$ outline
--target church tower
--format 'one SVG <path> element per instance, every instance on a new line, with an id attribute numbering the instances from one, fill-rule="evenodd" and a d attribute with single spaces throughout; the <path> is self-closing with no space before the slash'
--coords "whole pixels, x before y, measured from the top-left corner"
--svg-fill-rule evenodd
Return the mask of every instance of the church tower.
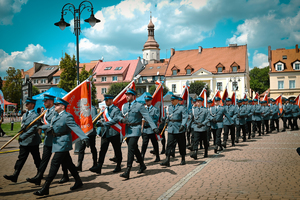
<path id="1" fill-rule="evenodd" d="M 154 25 L 152 21 L 152 15 L 150 15 L 150 21 L 148 25 L 148 39 L 144 45 L 143 52 L 143 59 L 147 61 L 149 63 L 150 61 L 155 62 L 161 61 L 160 60 L 160 52 L 159 45 L 154 38 Z"/>

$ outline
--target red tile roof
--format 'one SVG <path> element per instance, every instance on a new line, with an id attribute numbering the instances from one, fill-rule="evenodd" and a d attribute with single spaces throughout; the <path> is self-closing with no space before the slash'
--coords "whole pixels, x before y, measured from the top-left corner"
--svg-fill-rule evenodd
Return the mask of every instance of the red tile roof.
<path id="1" fill-rule="evenodd" d="M 147 64 L 144 70 L 140 73 L 139 74 L 139 75 L 144 76 L 157 76 L 157 73 L 158 71 L 160 76 L 164 76 L 166 72 L 168 66 L 168 62 L 166 61 L 163 63 L 153 63 Z"/>
<path id="2" fill-rule="evenodd" d="M 179 71 L 176 76 L 186 75 L 186 67 L 191 67 L 192 69 L 191 75 L 196 72 L 202 68 L 213 73 L 217 73 L 217 66 L 223 66 L 223 73 L 231 73 L 232 71 L 231 66 L 239 65 L 238 72 L 243 72 L 246 70 L 247 58 L 247 45 L 235 46 L 231 46 L 227 47 L 220 47 L 208 48 L 202 49 L 201 53 L 199 53 L 199 49 L 191 50 L 175 51 L 175 53 L 170 59 L 169 65 L 165 76 L 172 76 L 172 68 L 175 67 Z"/>
<path id="3" fill-rule="evenodd" d="M 35 73 L 35 67 L 33 67 L 29 69 L 30 70 L 25 71 L 22 69 L 21 71 L 22 75 L 22 79 L 24 79 L 26 74 L 27 75 L 30 77 Z"/>

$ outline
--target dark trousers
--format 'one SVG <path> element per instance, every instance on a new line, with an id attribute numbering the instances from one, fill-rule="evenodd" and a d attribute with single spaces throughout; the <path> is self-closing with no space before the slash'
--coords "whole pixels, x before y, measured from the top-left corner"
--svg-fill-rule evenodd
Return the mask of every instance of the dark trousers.
<path id="1" fill-rule="evenodd" d="M 297 130 L 299 129 L 297 122 L 298 117 L 293 117 L 293 128 Z"/>
<path id="2" fill-rule="evenodd" d="M 59 169 L 59 168 L 61 164 L 63 168 L 63 172 L 65 170 L 69 170 L 74 178 L 77 179 L 75 178 L 79 177 L 77 170 L 68 151 L 64 152 L 55 152 L 55 153 L 51 162 L 49 173 L 45 180 L 52 182 L 52 181 L 55 177 Z"/>
<path id="3" fill-rule="evenodd" d="M 248 134 L 249 138 L 251 135 L 251 129 L 252 121 L 247 121 L 246 124 L 246 130 Z"/>
<path id="4" fill-rule="evenodd" d="M 266 133 L 266 135 L 269 131 L 269 120 L 262 120 L 262 131 L 263 135 L 265 131 Z"/>
<path id="5" fill-rule="evenodd" d="M 52 153 L 52 146 L 48 146 L 44 145 L 43 148 L 43 152 L 41 161 L 39 169 L 39 172 L 43 175 L 46 169 L 51 157 Z"/>
<path id="6" fill-rule="evenodd" d="M 208 127 L 207 131 L 207 135 L 208 145 L 211 138 L 211 129 L 212 128 Z"/>
<path id="7" fill-rule="evenodd" d="M 148 146 L 149 140 L 150 139 L 152 143 L 154 150 L 155 153 L 158 157 L 159 153 L 159 149 L 158 144 L 156 137 L 154 133 L 152 134 L 142 133 L 142 137 L 143 141 L 142 145 L 142 149 L 141 153 L 144 158 L 144 156 L 145 154 Z"/>
<path id="8" fill-rule="evenodd" d="M 190 138 L 191 140 L 191 131 L 190 130 L 192 129 L 188 129 L 187 132 L 186 136 L 187 138 L 188 144 L 192 143 L 191 142 Z"/>
<path id="9" fill-rule="evenodd" d="M 204 145 L 205 150 L 205 154 L 207 154 L 208 148 L 207 132 L 207 131 L 200 132 L 194 131 L 193 134 L 194 135 L 193 150 L 198 150 L 198 145 L 200 141 L 202 141 Z"/>
<path id="10" fill-rule="evenodd" d="M 284 124 L 284 129 L 287 128 L 288 128 L 287 123 L 288 121 L 288 125 L 291 126 L 291 129 L 295 128 L 294 127 L 292 121 L 292 117 L 285 117 L 285 120 L 283 120 Z"/>
<path id="11" fill-rule="evenodd" d="M 243 135 L 243 139 L 245 142 L 246 138 L 246 133 L 247 135 L 246 129 L 246 125 L 245 124 L 243 125 L 237 125 L 236 128 L 237 141 L 240 135 L 240 134 L 242 128 Z"/>
<path id="12" fill-rule="evenodd" d="M 95 144 L 96 146 L 96 135 L 90 135 L 88 136 L 89 140 L 91 153 L 92 153 L 93 165 L 96 165 L 97 161 L 97 150 Z M 83 162 L 86 146 L 86 144 L 85 143 L 81 143 L 80 146 L 78 154 L 78 165 L 82 165 L 82 160 Z"/>
<path id="13" fill-rule="evenodd" d="M 177 133 L 179 134 L 168 133 L 168 137 L 166 153 L 167 156 L 170 156 L 173 149 L 175 149 L 176 144 L 178 143 L 179 151 L 181 156 L 185 156 L 186 154 L 186 140 L 185 133 Z"/>
<path id="14" fill-rule="evenodd" d="M 287 127 L 286 123 L 287 119 L 286 117 L 283 117 L 281 118 L 283 122 L 283 129 L 284 131 Z"/>
<path id="15" fill-rule="evenodd" d="M 143 160 L 141 156 L 141 154 L 138 148 L 138 143 L 137 145 L 139 138 L 139 136 L 134 136 L 136 137 L 128 137 L 126 140 L 128 147 L 127 165 L 127 167 L 132 167 L 132 164 L 134 159 L 134 155 L 136 156 L 137 160 L 140 164 L 144 164 Z"/>
<path id="16" fill-rule="evenodd" d="M 275 130 L 275 125 L 276 123 L 276 128 L 278 132 L 279 130 L 279 119 L 271 119 L 270 122 L 270 127 L 271 131 Z"/>
<path id="17" fill-rule="evenodd" d="M 216 139 L 215 143 L 216 143 L 215 149 L 219 148 L 218 147 L 218 146 L 222 148 L 221 145 L 221 136 L 222 128 L 217 128 L 219 129 L 212 129 L 213 134 Z"/>
<path id="18" fill-rule="evenodd" d="M 255 135 L 257 128 L 258 130 L 259 135 L 261 135 L 261 121 L 252 121 L 252 128 L 253 134 L 251 135 Z"/>
<path id="19" fill-rule="evenodd" d="M 15 164 L 15 165 L 14 169 L 20 171 L 24 165 L 28 157 L 29 153 L 32 155 L 34 162 L 35 165 L 37 169 L 39 169 L 41 161 L 39 149 L 39 145 L 29 146 L 24 146 L 20 145 L 19 147 L 20 149 L 18 159 Z"/>
<path id="20" fill-rule="evenodd" d="M 235 139 L 235 125 L 224 125 L 223 141 L 223 143 L 226 143 L 228 139 L 229 132 L 230 130 L 231 140 L 234 141 Z"/>
<path id="21" fill-rule="evenodd" d="M 98 164 L 99 162 L 102 166 L 103 165 L 108 148 L 110 143 L 112 144 L 115 154 L 115 155 L 117 159 L 117 163 L 120 164 L 122 161 L 122 155 L 120 141 L 120 135 L 117 135 L 112 137 L 106 138 L 101 137 L 101 146 L 100 150 Z M 129 139 L 128 137 L 127 139 Z"/>
<path id="22" fill-rule="evenodd" d="M 166 141 L 165 132 L 165 130 L 162 135 L 161 145 L 162 143 L 162 149 L 165 150 Z M 160 130 L 160 132 L 161 132 L 161 131 Z"/>

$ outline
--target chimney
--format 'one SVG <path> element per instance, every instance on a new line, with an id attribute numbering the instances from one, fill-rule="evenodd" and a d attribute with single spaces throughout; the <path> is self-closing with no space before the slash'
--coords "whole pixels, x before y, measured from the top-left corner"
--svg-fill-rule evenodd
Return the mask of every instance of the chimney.
<path id="1" fill-rule="evenodd" d="M 173 48 L 171 48 L 171 55 L 172 57 L 175 53 L 175 49 Z"/>
<path id="2" fill-rule="evenodd" d="M 199 53 L 203 52 L 202 51 L 202 47 L 200 45 L 198 48 Z"/>
<path id="3" fill-rule="evenodd" d="M 298 44 L 296 44 L 296 48 L 294 49 L 296 49 L 296 53 L 300 53 L 299 52 Z"/>

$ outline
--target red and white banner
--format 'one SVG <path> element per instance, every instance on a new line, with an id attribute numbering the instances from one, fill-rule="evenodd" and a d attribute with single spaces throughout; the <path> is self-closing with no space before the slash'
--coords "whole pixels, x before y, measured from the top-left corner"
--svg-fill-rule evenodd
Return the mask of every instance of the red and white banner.
<path id="1" fill-rule="evenodd" d="M 83 132 L 87 135 L 93 131 L 93 127 L 91 111 L 91 85 L 90 81 L 84 81 L 70 92 L 62 98 L 70 104 L 67 107 L 66 111 L 73 115 L 75 122 L 79 125 Z M 71 132 L 72 136 L 72 142 L 74 142 L 79 138 L 73 131 Z"/>
<path id="2" fill-rule="evenodd" d="M 103 117 L 106 123 L 107 122 L 112 120 L 109 115 L 108 112 L 107 107 L 106 107 L 103 113 Z M 120 133 L 122 132 L 122 127 L 120 123 L 118 123 L 111 126 L 114 130 L 115 130 Z"/>
<path id="3" fill-rule="evenodd" d="M 247 94 L 245 92 L 244 94 L 244 99 L 248 98 L 247 97 Z"/>
<path id="4" fill-rule="evenodd" d="M 262 101 L 266 101 L 268 104 L 268 92 L 266 92 L 262 100 Z"/>
<path id="5" fill-rule="evenodd" d="M 202 97 L 204 99 L 203 104 L 204 107 L 207 107 L 207 94 L 206 93 L 207 91 L 204 87 L 202 91 L 199 96 L 200 97 Z"/>
<path id="6" fill-rule="evenodd" d="M 233 92 L 231 99 L 232 99 L 232 103 L 233 105 L 237 105 L 236 98 L 236 92 Z"/>
<path id="7" fill-rule="evenodd" d="M 258 92 L 256 92 L 255 97 L 254 96 L 253 100 L 256 99 L 257 99 L 259 103 L 259 96 Z"/>
<path id="8" fill-rule="evenodd" d="M 224 91 L 223 94 L 222 98 L 222 102 L 225 102 L 229 95 L 228 96 L 227 86 L 226 86 Z"/>
<path id="9" fill-rule="evenodd" d="M 222 99 L 221 96 L 220 91 L 217 89 L 215 94 L 213 98 L 212 105 L 210 106 L 214 106 L 215 104 L 215 97 L 220 97 L 218 98 Z M 221 101 L 220 100 L 220 105 L 223 106 L 223 102 Z"/>
<path id="10" fill-rule="evenodd" d="M 275 104 L 279 106 L 280 113 L 284 112 L 283 111 L 282 100 L 282 95 L 279 95 L 275 100 Z"/>
<path id="11" fill-rule="evenodd" d="M 181 103 L 181 105 L 185 105 L 188 110 L 191 106 L 191 104 L 189 96 L 189 87 L 191 86 L 187 85 L 183 85 L 184 90 L 183 91 L 182 95 L 181 96 L 183 100 Z"/>
<path id="12" fill-rule="evenodd" d="M 164 110 L 163 91 L 163 87 L 161 83 L 160 82 L 156 82 L 157 86 L 158 85 L 153 95 L 152 96 L 152 103 L 150 103 L 160 111 L 160 115 L 157 126 L 161 122 L 165 115 Z M 156 133 L 156 139 L 160 141 L 161 140 L 163 139 L 161 135 L 157 135 Z"/>

